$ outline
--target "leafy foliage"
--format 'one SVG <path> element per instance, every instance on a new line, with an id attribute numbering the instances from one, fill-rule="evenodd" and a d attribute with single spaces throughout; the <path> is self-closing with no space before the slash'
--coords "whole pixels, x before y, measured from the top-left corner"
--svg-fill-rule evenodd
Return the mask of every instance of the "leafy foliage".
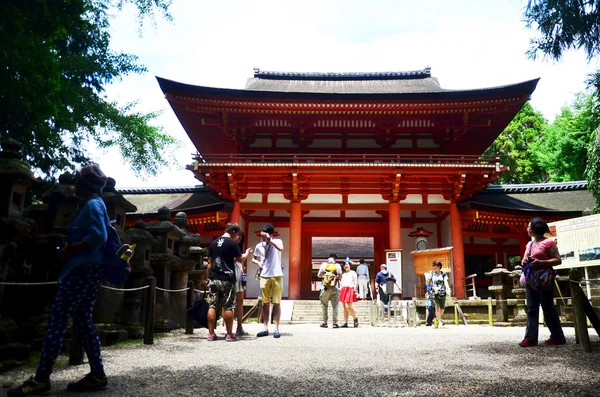
<path id="1" fill-rule="evenodd" d="M 563 53 L 570 49 L 584 49 L 589 60 L 599 53 L 600 47 L 600 2 L 592 0 L 529 0 L 524 14 L 527 27 L 536 27 L 542 36 L 531 40 L 530 56 L 535 57 L 539 51 L 545 56 L 558 60 L 562 57 Z"/>
<path id="2" fill-rule="evenodd" d="M 2 88 L 0 92 L 0 134 L 7 135 L 21 142 L 27 161 L 48 176 L 77 164 L 89 162 L 89 156 L 85 149 L 85 142 L 94 141 L 104 147 L 118 145 L 124 158 L 131 162 L 134 169 L 155 173 L 165 161 L 160 150 L 175 141 L 151 123 L 157 114 L 144 114 L 132 111 L 135 104 L 120 106 L 107 100 L 103 87 L 126 75 L 146 71 L 133 55 L 110 50 L 109 10 L 115 7 L 120 8 L 129 3 L 137 6 L 140 20 L 161 11 L 168 19 L 169 0 L 14 0 L 0 2 L 0 84 Z"/>
<path id="3" fill-rule="evenodd" d="M 596 213 L 600 212 L 600 127 L 594 131 L 593 141 L 590 146 L 588 154 L 588 161 L 586 171 L 586 176 L 589 183 L 588 188 L 594 196 L 596 203 L 595 211 Z"/>
<path id="4" fill-rule="evenodd" d="M 541 36 L 531 40 L 530 56 L 535 58 L 538 52 L 558 61 L 566 50 L 573 49 L 584 49 L 589 61 L 600 54 L 600 1 L 594 0 L 529 0 L 524 15 L 527 26 L 536 28 Z M 579 134 L 585 134 L 590 139 L 586 143 L 585 139 L 575 141 L 580 145 L 573 150 L 579 155 L 587 150 L 587 162 L 585 170 L 585 174 L 588 180 L 588 187 L 592 192 L 596 200 L 596 211 L 600 211 L 600 172 L 598 168 L 600 145 L 597 128 L 600 103 L 600 69 L 590 74 L 587 81 L 588 87 L 593 89 L 593 112 L 596 116 L 589 118 L 597 126 L 590 130 L 591 125 L 579 130 Z M 578 174 L 581 170 L 581 164 L 576 164 Z"/>
<path id="5" fill-rule="evenodd" d="M 496 154 L 500 155 L 504 164 L 509 166 L 509 171 L 501 175 L 500 179 L 500 183 L 528 183 L 544 181 L 548 176 L 543 166 L 538 163 L 533 144 L 542 138 L 544 128 L 547 126 L 547 122 L 539 111 L 535 110 L 528 102 L 523 107 L 501 134 L 495 141 L 491 147 L 487 149 L 485 154 L 491 155 Z"/>
<path id="6" fill-rule="evenodd" d="M 564 181 L 582 180 L 586 178 L 585 170 L 588 159 L 588 152 L 592 135 L 600 123 L 600 120 L 596 111 L 596 101 L 594 96 L 590 94 L 579 94 L 573 104 L 569 107 L 563 108 L 561 113 L 552 124 L 545 129 L 543 139 L 533 145 L 533 149 L 541 166 L 547 170 L 551 181 L 559 182 Z"/>

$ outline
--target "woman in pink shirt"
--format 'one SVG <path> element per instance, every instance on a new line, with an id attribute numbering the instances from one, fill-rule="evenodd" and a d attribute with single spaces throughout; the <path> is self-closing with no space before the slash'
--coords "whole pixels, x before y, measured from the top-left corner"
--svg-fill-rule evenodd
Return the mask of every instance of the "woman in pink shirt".
<path id="1" fill-rule="evenodd" d="M 553 301 L 553 289 L 551 285 L 546 289 L 531 285 L 531 279 L 538 270 L 551 269 L 562 262 L 556 245 L 552 239 L 548 239 L 544 235 L 550 232 L 548 225 L 541 218 L 533 218 L 530 222 L 527 229 L 528 235 L 533 238 L 527 245 L 522 261 L 525 278 L 527 313 L 527 319 L 525 337 L 520 343 L 520 347 L 530 347 L 538 345 L 539 317 L 539 307 L 541 303 L 546 324 L 551 334 L 550 339 L 545 341 L 545 345 L 561 345 L 566 343 L 560 320 Z"/>

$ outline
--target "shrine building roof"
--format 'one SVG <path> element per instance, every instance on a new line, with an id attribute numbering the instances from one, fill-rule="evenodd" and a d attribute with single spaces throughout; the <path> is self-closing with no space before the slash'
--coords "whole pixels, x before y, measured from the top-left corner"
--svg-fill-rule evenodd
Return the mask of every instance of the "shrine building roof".
<path id="1" fill-rule="evenodd" d="M 263 71 L 255 69 L 253 78 L 248 79 L 245 89 L 252 91 L 260 91 L 306 93 L 369 94 L 398 94 L 443 92 L 438 79 L 431 76 L 431 68 L 427 67 L 422 70 L 397 72 L 343 73 L 314 73 L 280 72 Z"/>
<path id="2" fill-rule="evenodd" d="M 592 193 L 587 190 L 587 181 L 576 181 L 572 182 L 548 183 L 503 185 L 489 185 L 486 190 L 475 195 L 461 206 L 476 210 L 485 210 L 491 212 L 508 212 L 517 214 L 534 213 L 564 213 L 569 213 L 576 217 L 593 210 L 595 203 Z"/>

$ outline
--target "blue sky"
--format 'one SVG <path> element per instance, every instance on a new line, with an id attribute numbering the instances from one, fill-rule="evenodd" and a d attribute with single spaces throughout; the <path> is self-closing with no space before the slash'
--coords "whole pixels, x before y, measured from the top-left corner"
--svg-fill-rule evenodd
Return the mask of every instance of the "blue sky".
<path id="1" fill-rule="evenodd" d="M 115 49 L 136 54 L 149 71 L 143 75 L 127 76 L 120 82 L 108 87 L 108 98 L 122 102 L 139 100 L 138 110 L 164 112 L 156 122 L 181 142 L 170 155 L 174 163 L 155 177 L 137 175 L 129 170 L 115 150 L 104 152 L 89 148 L 105 172 L 117 179 L 117 187 L 185 186 L 199 183 L 183 167 L 192 161 L 195 150 L 167 103 L 154 77 L 159 76 L 191 84 L 242 89 L 256 66 L 264 70 L 290 71 L 353 72 L 414 70 L 429 66 L 444 88 L 465 89 L 504 85 L 539 77 L 541 81 L 532 97 L 532 105 L 551 121 L 564 105 L 571 102 L 575 93 L 583 90 L 585 77 L 598 66 L 595 60 L 588 64 L 582 52 L 568 52 L 561 62 L 529 59 L 525 53 L 535 32 L 526 28 L 522 16 L 526 0 L 376 1 L 305 0 L 301 2 L 224 0 L 217 2 L 198 0 L 174 0 L 171 9 L 173 23 L 157 18 L 156 23 L 146 22 L 140 34 L 134 8 L 128 7 L 116 14 L 112 24 L 112 44 Z"/>

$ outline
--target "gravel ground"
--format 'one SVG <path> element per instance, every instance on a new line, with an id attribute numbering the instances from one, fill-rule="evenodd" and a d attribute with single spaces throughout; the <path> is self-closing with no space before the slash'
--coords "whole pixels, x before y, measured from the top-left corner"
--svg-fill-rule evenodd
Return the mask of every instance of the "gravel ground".
<path id="1" fill-rule="evenodd" d="M 252 333 L 238 342 L 206 341 L 207 330 L 195 330 L 194 335 L 185 335 L 182 330 L 174 332 L 168 337 L 155 340 L 155 345 L 112 348 L 105 349 L 103 355 L 109 379 L 109 391 L 92 395 L 129 396 L 420 396 L 600 396 L 600 342 L 592 329 L 593 353 L 584 353 L 574 341 L 573 328 L 565 328 L 568 345 L 520 348 L 517 344 L 523 336 L 524 328 L 501 328 L 472 325 L 464 327 L 448 325 L 439 330 L 430 327 L 396 328 L 361 326 L 355 329 L 322 329 L 314 325 L 284 325 L 280 340 L 270 336 L 258 339 L 255 335 L 262 327 L 257 324 L 247 324 L 245 329 Z M 54 370 L 52 395 L 72 395 L 64 391 L 68 382 L 84 375 L 88 370 L 87 365 L 76 367 L 59 366 Z M 4 389 L 26 379 L 32 372 L 14 370 L 0 376 L 0 382 Z M 548 329 L 542 328 L 539 335 L 542 342 L 549 336 Z M 224 330 L 220 327 L 217 334 L 224 335 Z"/>

